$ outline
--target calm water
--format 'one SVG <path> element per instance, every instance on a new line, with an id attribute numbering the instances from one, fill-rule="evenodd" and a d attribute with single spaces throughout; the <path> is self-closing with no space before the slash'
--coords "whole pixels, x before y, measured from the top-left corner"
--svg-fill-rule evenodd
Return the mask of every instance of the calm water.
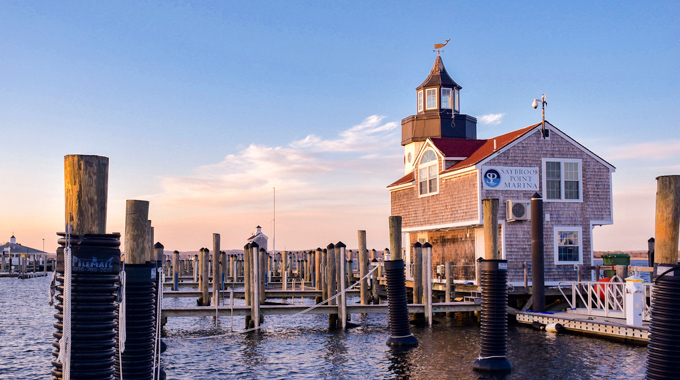
<path id="1" fill-rule="evenodd" d="M 329 332 L 326 328 L 328 316 L 312 315 L 294 318 L 289 316 L 267 316 L 264 331 L 258 334 L 230 333 L 231 317 L 221 317 L 216 327 L 212 318 L 171 318 L 165 329 L 168 349 L 161 358 L 169 379 L 280 379 L 293 378 L 316 379 L 468 379 L 489 378 L 474 372 L 471 367 L 479 352 L 479 328 L 475 325 L 462 325 L 456 320 L 442 316 L 432 328 L 411 328 L 421 344 L 416 348 L 404 351 L 390 349 L 385 343 L 388 337 L 386 315 L 375 315 L 364 318 L 354 315 L 353 321 L 362 325 L 344 332 Z M 630 346 L 598 339 L 572 335 L 552 335 L 522 326 L 511 325 L 509 329 L 509 358 L 516 368 L 511 375 L 496 378 L 519 379 L 628 379 L 643 378 L 647 347 Z M 0 379 L 48 379 L 50 370 L 53 310 L 47 303 L 48 278 L 22 280 L 3 278 L 0 283 Z M 166 299 L 165 305 L 188 305 L 195 301 L 187 299 Z M 234 317 L 234 329 L 242 329 L 245 320 Z"/>

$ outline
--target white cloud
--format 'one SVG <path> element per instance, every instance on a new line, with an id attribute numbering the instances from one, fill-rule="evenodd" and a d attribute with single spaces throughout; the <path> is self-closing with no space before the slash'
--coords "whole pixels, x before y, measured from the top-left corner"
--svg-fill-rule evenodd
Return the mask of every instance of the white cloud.
<path id="1" fill-rule="evenodd" d="M 478 119 L 482 124 L 489 125 L 497 125 L 501 123 L 505 113 L 500 113 L 498 114 L 488 114 L 480 116 Z"/>
<path id="2" fill-rule="evenodd" d="M 193 175 L 161 178 L 162 192 L 149 198 L 167 208 L 182 209 L 182 213 L 198 214 L 220 212 L 227 215 L 231 212 L 270 210 L 272 191 L 275 186 L 278 200 L 281 196 L 281 206 L 300 210 L 305 208 L 344 207 L 348 213 L 353 208 L 370 208 L 389 205 L 389 195 L 384 188 L 401 174 L 401 150 L 395 122 L 383 122 L 384 117 L 370 116 L 358 125 L 341 132 L 336 139 L 326 139 L 313 135 L 291 143 L 286 147 L 272 147 L 253 144 L 234 154 L 227 155 L 221 162 L 196 168 Z"/>

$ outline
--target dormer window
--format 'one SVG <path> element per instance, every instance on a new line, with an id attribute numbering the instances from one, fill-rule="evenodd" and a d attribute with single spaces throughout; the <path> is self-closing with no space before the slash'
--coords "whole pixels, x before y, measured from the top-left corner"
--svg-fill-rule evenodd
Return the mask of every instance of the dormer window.
<path id="1" fill-rule="evenodd" d="M 426 105 L 426 109 L 436 109 L 437 107 L 437 91 L 436 87 L 431 89 L 427 89 L 426 92 L 426 101 L 427 101 Z"/>
<path id="2" fill-rule="evenodd" d="M 441 103 L 440 108 L 443 109 L 452 109 L 452 90 L 449 88 L 441 88 L 441 97 L 440 95 Z"/>
<path id="3" fill-rule="evenodd" d="M 426 151 L 421 160 L 418 169 L 419 196 L 436 194 L 438 191 L 438 160 L 436 155 L 433 150 Z"/>
<path id="4" fill-rule="evenodd" d="M 418 112 L 422 112 L 423 110 L 423 92 L 422 90 L 418 92 Z"/>

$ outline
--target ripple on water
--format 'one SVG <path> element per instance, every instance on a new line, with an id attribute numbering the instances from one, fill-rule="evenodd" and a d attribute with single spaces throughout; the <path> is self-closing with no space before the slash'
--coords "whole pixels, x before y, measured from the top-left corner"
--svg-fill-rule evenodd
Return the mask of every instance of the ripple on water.
<path id="1" fill-rule="evenodd" d="M 645 348 L 574 335 L 554 335 L 520 326 L 509 326 L 508 356 L 517 369 L 511 375 L 498 377 L 477 374 L 470 367 L 479 354 L 479 328 L 475 325 L 461 325 L 460 321 L 443 317 L 431 328 L 412 328 L 420 344 L 416 348 L 405 350 L 393 349 L 385 345 L 388 335 L 386 315 L 352 316 L 359 327 L 345 331 L 327 331 L 328 316 L 308 315 L 294 318 L 287 316 L 268 316 L 262 332 L 255 334 L 230 333 L 231 317 L 220 317 L 216 327 L 213 318 L 171 318 L 165 328 L 167 349 L 161 358 L 169 379 L 320 379 L 468 379 L 491 378 L 521 379 L 627 379 L 644 377 Z M 0 280 L 0 379 L 30 379 L 49 378 L 53 327 L 53 309 L 47 303 L 48 277 L 24 280 L 4 278 Z M 165 304 L 175 306 L 188 306 L 194 301 L 186 299 L 167 299 Z M 244 327 L 244 317 L 234 317 L 234 328 L 238 330 Z"/>

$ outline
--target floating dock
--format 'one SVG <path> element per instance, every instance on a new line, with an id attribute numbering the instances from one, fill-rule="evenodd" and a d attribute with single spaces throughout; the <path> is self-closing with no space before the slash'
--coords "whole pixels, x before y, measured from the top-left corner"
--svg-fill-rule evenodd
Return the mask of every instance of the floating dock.
<path id="1" fill-rule="evenodd" d="M 649 324 L 645 323 L 641 326 L 630 326 L 625 323 L 625 318 L 607 317 L 577 314 L 568 312 L 539 313 L 523 311 L 516 314 L 516 318 L 519 323 L 530 324 L 537 322 L 547 325 L 547 324 L 558 323 L 571 332 L 577 332 L 589 335 L 593 335 L 621 340 L 632 343 L 645 344 L 649 341 Z"/>

